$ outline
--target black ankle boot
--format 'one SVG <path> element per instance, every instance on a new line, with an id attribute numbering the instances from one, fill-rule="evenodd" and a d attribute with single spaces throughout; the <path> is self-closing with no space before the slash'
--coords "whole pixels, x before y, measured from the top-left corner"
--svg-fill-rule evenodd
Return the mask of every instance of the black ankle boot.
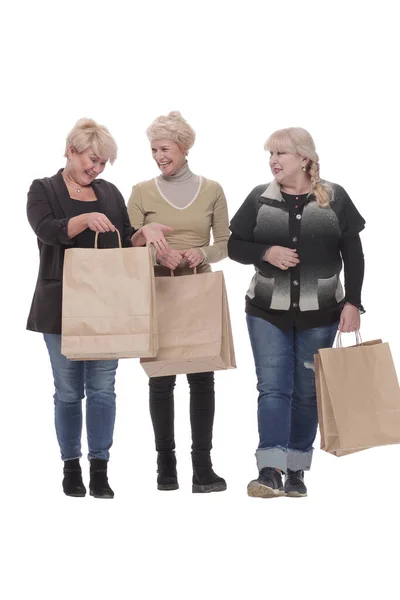
<path id="1" fill-rule="evenodd" d="M 91 459 L 90 462 L 90 484 L 89 482 L 90 495 L 96 498 L 102 498 L 109 499 L 114 498 L 114 493 L 110 486 L 109 486 L 107 474 L 107 461 L 99 459 Z"/>
<path id="2" fill-rule="evenodd" d="M 82 478 L 82 474 L 79 459 L 70 460 L 64 461 L 64 467 L 63 472 L 64 476 L 62 484 L 64 493 L 68 496 L 75 497 L 84 497 L 86 494 L 86 489 L 83 483 Z"/>
<path id="3" fill-rule="evenodd" d="M 212 468 L 212 464 L 210 454 L 209 452 L 197 451 L 192 451 L 193 478 L 192 493 L 204 493 L 222 491 L 227 489 L 226 481 L 215 473 Z"/>
<path id="4" fill-rule="evenodd" d="M 161 451 L 163 452 L 158 452 L 157 463 L 158 468 L 157 485 L 158 490 L 175 490 L 179 488 L 177 477 L 176 462 L 175 451 Z"/>

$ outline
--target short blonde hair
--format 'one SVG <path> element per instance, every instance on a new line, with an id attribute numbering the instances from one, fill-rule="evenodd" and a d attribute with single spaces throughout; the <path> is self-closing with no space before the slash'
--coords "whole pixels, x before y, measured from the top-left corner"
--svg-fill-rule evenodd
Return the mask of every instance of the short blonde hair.
<path id="1" fill-rule="evenodd" d="M 166 139 L 174 141 L 183 151 L 187 152 L 194 144 L 196 135 L 193 129 L 178 111 L 173 111 L 168 114 L 169 115 L 157 117 L 147 129 L 146 133 L 150 143 L 158 139 Z"/>
<path id="2" fill-rule="evenodd" d="M 306 169 L 311 179 L 311 187 L 319 206 L 324 207 L 329 206 L 333 192 L 330 186 L 326 183 L 321 183 L 320 178 L 320 174 L 319 157 L 316 151 L 315 144 L 312 137 L 308 131 L 298 126 L 289 128 L 278 130 L 271 134 L 265 143 L 264 149 L 273 152 L 288 152 L 300 155 L 305 158 L 309 159 Z"/>
<path id="3" fill-rule="evenodd" d="M 92 148 L 94 153 L 99 157 L 109 160 L 112 165 L 117 157 L 117 144 L 107 128 L 92 119 L 86 118 L 80 118 L 67 136 L 65 152 L 64 156 L 67 157 L 68 150 L 71 146 L 79 153 L 83 152 L 89 148 Z"/>

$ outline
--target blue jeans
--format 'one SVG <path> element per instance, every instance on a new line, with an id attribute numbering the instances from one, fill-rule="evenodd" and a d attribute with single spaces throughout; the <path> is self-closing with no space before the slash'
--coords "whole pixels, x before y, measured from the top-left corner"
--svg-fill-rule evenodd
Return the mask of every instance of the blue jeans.
<path id="1" fill-rule="evenodd" d="M 288 331 L 283 331 L 262 318 L 246 315 L 249 334 L 253 352 L 258 383 L 258 418 L 259 444 L 256 454 L 258 468 L 273 467 L 285 472 L 289 469 L 293 471 L 310 470 L 313 450 L 312 445 L 316 435 L 318 424 L 315 384 L 314 356 L 319 349 L 332 346 L 338 327 L 338 322 L 331 325 L 305 330 L 293 328 Z"/>
<path id="2" fill-rule="evenodd" d="M 43 334 L 48 349 L 53 373 L 55 389 L 54 399 L 55 411 L 55 427 L 62 460 L 69 460 L 81 457 L 82 413 L 82 400 L 86 394 L 86 423 L 89 459 L 109 460 L 109 450 L 112 445 L 116 408 L 114 387 L 115 381 L 115 375 L 118 364 L 118 360 L 71 361 L 61 354 L 61 335 L 55 334 Z"/>

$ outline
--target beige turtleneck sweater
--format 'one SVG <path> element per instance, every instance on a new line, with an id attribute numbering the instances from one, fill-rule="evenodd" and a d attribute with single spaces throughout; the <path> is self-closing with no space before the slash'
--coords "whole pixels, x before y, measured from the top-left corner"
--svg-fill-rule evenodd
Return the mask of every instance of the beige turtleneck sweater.
<path id="1" fill-rule="evenodd" d="M 200 248 L 204 255 L 204 261 L 198 266 L 198 272 L 211 271 L 210 263 L 215 263 L 227 257 L 227 242 L 230 234 L 226 200 L 222 188 L 218 183 L 193 174 L 186 163 L 174 175 L 168 176 L 161 175 L 155 179 L 139 183 L 133 187 L 128 204 L 128 212 L 132 226 L 138 228 L 148 223 L 157 222 L 171 227 L 174 231 L 165 236 L 170 247 L 180 250 L 185 250 L 191 248 Z M 156 267 L 156 275 L 170 274 L 168 270 L 163 267 Z M 191 271 L 185 263 L 176 269 L 182 274 Z M 214 244 L 210 245 L 210 234 L 212 230 Z"/>

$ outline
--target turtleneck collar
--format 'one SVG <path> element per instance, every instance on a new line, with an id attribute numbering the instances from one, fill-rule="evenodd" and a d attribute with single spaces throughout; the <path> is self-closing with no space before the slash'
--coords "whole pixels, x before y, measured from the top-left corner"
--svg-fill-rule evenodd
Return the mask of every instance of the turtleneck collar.
<path id="1" fill-rule="evenodd" d="M 180 182 L 188 180 L 193 177 L 193 174 L 189 168 L 187 160 L 183 165 L 177 172 L 172 175 L 166 175 L 160 174 L 159 179 L 170 182 Z"/>

